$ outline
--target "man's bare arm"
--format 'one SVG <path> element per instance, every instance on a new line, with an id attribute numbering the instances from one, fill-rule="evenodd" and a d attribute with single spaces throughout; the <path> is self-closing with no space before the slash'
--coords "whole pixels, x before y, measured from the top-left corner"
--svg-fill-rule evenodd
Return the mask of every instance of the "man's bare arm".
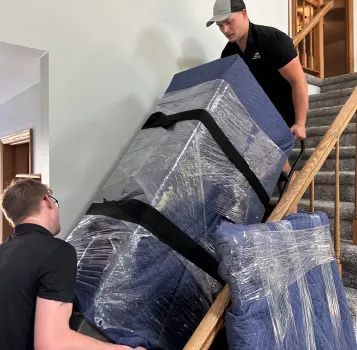
<path id="1" fill-rule="evenodd" d="M 128 350 L 133 349 L 127 346 L 111 344 L 103 342 L 76 332 L 70 329 L 69 325 L 69 321 L 72 311 L 72 304 L 49 300 L 37 297 L 35 319 L 34 342 L 35 350 L 119 350 Z M 136 350 L 146 350 L 140 347 Z"/>
<path id="2" fill-rule="evenodd" d="M 301 65 L 298 56 L 292 60 L 286 65 L 279 70 L 280 74 L 288 81 L 292 88 L 292 95 L 295 113 L 295 123 L 291 129 L 293 133 L 298 139 L 302 139 L 306 138 L 306 133 L 305 129 L 306 125 L 306 120 L 308 109 L 308 89 L 306 80 L 304 72 Z"/>

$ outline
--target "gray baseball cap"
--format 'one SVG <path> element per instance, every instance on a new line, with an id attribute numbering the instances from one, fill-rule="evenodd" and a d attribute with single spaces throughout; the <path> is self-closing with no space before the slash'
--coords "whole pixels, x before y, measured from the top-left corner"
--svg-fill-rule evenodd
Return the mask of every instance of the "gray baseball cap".
<path id="1" fill-rule="evenodd" d="M 213 17 L 206 23 L 206 27 L 208 27 L 213 24 L 213 23 L 218 21 L 222 21 L 228 18 L 232 13 L 241 11 L 245 9 L 247 9 L 243 0 L 216 0 L 213 10 Z"/>

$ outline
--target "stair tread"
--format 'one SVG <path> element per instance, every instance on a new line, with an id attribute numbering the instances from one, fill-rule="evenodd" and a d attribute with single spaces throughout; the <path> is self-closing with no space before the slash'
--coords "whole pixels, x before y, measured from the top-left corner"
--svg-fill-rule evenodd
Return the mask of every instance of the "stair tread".
<path id="1" fill-rule="evenodd" d="M 334 201 L 330 200 L 315 200 L 315 206 L 324 207 L 328 207 L 333 206 L 334 208 Z M 354 203 L 340 201 L 340 207 L 348 208 L 352 210 L 354 210 Z M 307 199 L 301 199 L 299 203 L 302 204 L 309 204 L 311 200 Z"/>
<path id="2" fill-rule="evenodd" d="M 330 200 L 321 200 L 319 199 L 314 201 L 315 211 L 322 211 L 327 213 L 331 220 L 333 219 L 335 210 L 335 206 L 334 201 Z M 354 202 L 346 202 L 340 201 L 340 220 L 351 220 L 354 214 Z M 310 200 L 304 198 L 299 201 L 299 211 L 309 211 L 310 204 Z"/>
<path id="3" fill-rule="evenodd" d="M 324 135 L 330 126 L 328 125 L 323 125 L 319 126 L 309 126 L 306 128 L 308 132 L 309 131 L 313 133 L 320 132 L 322 132 Z M 356 126 L 357 126 L 356 122 L 353 121 L 349 124 L 348 124 L 345 131 L 355 132 L 356 130 Z"/>
<path id="4" fill-rule="evenodd" d="M 333 171 L 321 171 L 316 175 L 315 179 L 315 183 L 335 183 L 335 172 Z M 340 171 L 340 186 L 343 185 L 354 185 L 355 173 L 354 171 Z M 323 180 L 327 180 L 326 182 L 322 182 Z"/>
<path id="5" fill-rule="evenodd" d="M 341 146 L 340 149 L 340 158 L 346 158 L 346 156 L 349 158 L 351 156 L 355 157 L 356 149 L 356 147 L 354 146 Z M 312 148 L 306 148 L 305 150 L 305 154 L 303 158 L 305 159 L 313 153 L 315 149 L 315 147 L 310 147 Z M 298 147 L 297 149 L 293 149 L 291 153 L 292 156 L 295 156 L 299 154 L 300 150 Z M 335 151 L 333 149 L 330 154 L 329 157 L 334 156 Z"/>
<path id="6" fill-rule="evenodd" d="M 321 170 L 316 174 L 315 179 L 315 184 L 321 184 L 319 185 L 330 184 L 335 184 L 335 172 L 333 171 L 325 170 Z M 353 171 L 340 171 L 340 186 L 347 185 L 354 185 L 355 177 L 355 172 Z"/>
<path id="7" fill-rule="evenodd" d="M 345 291 L 347 302 L 351 315 L 356 337 L 357 339 L 357 289 L 345 287 Z"/>
<path id="8" fill-rule="evenodd" d="M 310 95 L 309 98 L 310 102 L 321 101 L 326 99 L 343 97 L 348 96 L 350 96 L 354 89 L 355 88 L 343 88 L 345 89 L 341 89 L 324 92 L 319 93 Z"/>
<path id="9" fill-rule="evenodd" d="M 327 86 L 333 84 L 340 83 L 348 81 L 357 79 L 357 73 L 348 73 L 350 74 L 345 74 L 333 77 L 323 79 L 322 87 L 323 86 Z"/>
<path id="10" fill-rule="evenodd" d="M 348 254 L 352 256 L 357 264 L 357 245 L 354 245 L 352 241 L 351 240 L 347 240 L 341 239 L 341 251 L 345 252 L 344 253 L 344 255 Z"/>
<path id="11" fill-rule="evenodd" d="M 306 73 L 305 74 L 306 79 L 308 83 L 308 84 L 320 87 L 323 85 L 323 79 L 317 77 L 313 75 Z"/>
<path id="12" fill-rule="evenodd" d="M 308 117 L 322 116 L 327 115 L 337 115 L 341 109 L 342 109 L 343 105 L 335 105 L 337 106 L 322 107 L 314 108 L 310 109 L 308 113 Z"/>

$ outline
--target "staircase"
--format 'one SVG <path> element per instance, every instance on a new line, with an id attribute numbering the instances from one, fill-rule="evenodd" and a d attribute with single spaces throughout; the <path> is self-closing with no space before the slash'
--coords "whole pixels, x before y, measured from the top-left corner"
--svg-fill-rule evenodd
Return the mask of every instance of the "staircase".
<path id="1" fill-rule="evenodd" d="M 357 141 L 356 128 L 357 128 L 355 116 L 340 139 L 340 197 L 341 249 L 341 261 L 343 265 L 343 280 L 357 335 L 357 246 L 352 245 L 352 223 L 353 219 L 355 194 L 354 190 L 355 174 L 355 146 Z M 310 109 L 307 122 L 307 135 L 305 160 L 309 157 L 348 98 L 357 84 L 357 73 L 319 80 L 308 81 L 321 87 L 321 94 L 310 95 Z M 326 212 L 330 218 L 332 232 L 334 227 L 335 174 L 335 155 L 333 151 L 315 178 L 315 211 L 320 210 Z M 309 211 L 309 194 L 307 193 L 300 202 L 299 210 Z M 292 158 L 296 158 L 300 149 L 294 149 Z"/>

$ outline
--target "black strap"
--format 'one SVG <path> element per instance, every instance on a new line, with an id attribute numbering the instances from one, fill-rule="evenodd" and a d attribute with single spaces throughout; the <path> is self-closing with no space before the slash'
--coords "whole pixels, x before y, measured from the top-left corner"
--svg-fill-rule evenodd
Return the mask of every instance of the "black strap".
<path id="1" fill-rule="evenodd" d="M 246 161 L 237 150 L 224 133 L 210 114 L 205 109 L 196 109 L 175 114 L 167 115 L 161 112 L 157 112 L 151 115 L 150 117 L 144 125 L 142 129 L 154 128 L 159 127 L 168 128 L 179 121 L 196 120 L 202 122 L 227 157 L 233 164 L 243 175 L 256 193 L 263 205 L 267 208 L 270 200 L 269 196 L 261 183 Z"/>
<path id="2" fill-rule="evenodd" d="M 93 203 L 87 211 L 87 215 L 102 215 L 112 217 L 117 219 L 134 223 L 141 226 L 153 234 L 161 241 L 221 283 L 223 282 L 218 273 L 218 262 L 196 242 L 189 237 L 180 229 L 156 209 L 145 203 L 135 199 L 100 203 Z"/>
<path id="3" fill-rule="evenodd" d="M 301 147 L 299 155 L 295 161 L 289 173 L 286 177 L 285 181 L 284 180 L 281 182 L 285 182 L 284 186 L 282 191 L 281 192 L 277 203 L 275 204 L 277 205 L 287 190 L 289 186 L 292 179 L 293 174 L 298 166 L 298 165 L 302 158 L 305 152 L 305 142 L 304 140 L 300 140 L 300 145 Z M 281 179 L 282 175 L 280 175 L 279 180 L 280 183 Z M 282 174 L 284 173 L 285 174 L 283 171 Z"/>

